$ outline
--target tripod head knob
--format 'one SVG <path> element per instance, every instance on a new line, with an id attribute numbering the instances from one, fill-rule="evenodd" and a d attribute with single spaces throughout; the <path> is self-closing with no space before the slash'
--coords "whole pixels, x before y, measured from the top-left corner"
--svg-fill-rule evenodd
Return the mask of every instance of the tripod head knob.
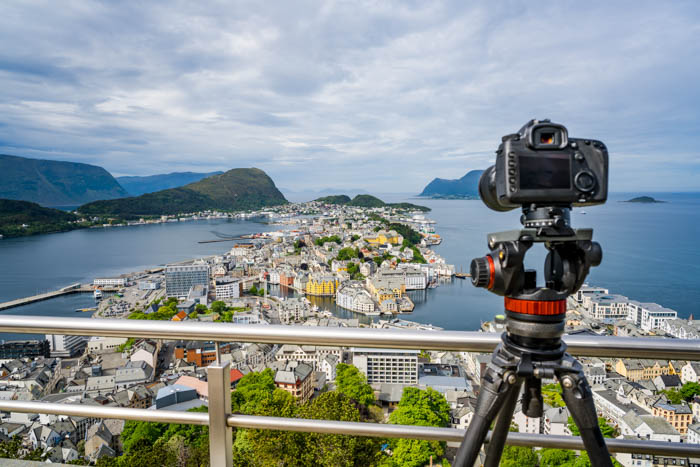
<path id="1" fill-rule="evenodd" d="M 470 272 L 472 284 L 477 287 L 487 288 L 487 287 L 491 281 L 493 266 L 489 264 L 487 257 L 479 257 L 472 260 L 470 268 Z"/>

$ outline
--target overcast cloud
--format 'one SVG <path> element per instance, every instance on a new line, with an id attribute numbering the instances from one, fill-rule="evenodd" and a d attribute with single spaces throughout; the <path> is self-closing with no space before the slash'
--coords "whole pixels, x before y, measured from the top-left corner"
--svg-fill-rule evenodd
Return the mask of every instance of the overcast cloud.
<path id="1" fill-rule="evenodd" d="M 488 2 L 470 6 L 465 2 L 266 2 L 96 2 L 48 1 L 2 1 L 0 14 L 0 153 L 98 164 L 116 175 L 144 175 L 186 170 L 206 171 L 255 166 L 267 171 L 278 185 L 298 191 L 336 186 L 362 188 L 372 192 L 417 192 L 434 177 L 458 178 L 468 170 L 489 166 L 501 136 L 515 131 L 530 118 L 548 118 L 568 125 L 571 135 L 605 140 L 611 153 L 612 191 L 700 190 L 700 7 L 697 2 Z"/>

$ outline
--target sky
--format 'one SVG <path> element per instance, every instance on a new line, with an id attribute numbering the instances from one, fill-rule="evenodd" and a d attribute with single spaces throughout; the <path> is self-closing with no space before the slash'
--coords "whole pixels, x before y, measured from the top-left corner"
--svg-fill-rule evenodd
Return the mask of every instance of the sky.
<path id="1" fill-rule="evenodd" d="M 570 136 L 604 140 L 610 152 L 610 191 L 700 191 L 700 4 L 694 1 L 572 2 L 307 1 L 189 2 L 7 0 L 0 5 L 0 153 L 100 165 L 116 176 L 255 167 L 265 170 L 279 186 L 289 190 L 360 189 L 370 192 L 419 192 L 432 178 L 459 178 L 470 170 L 490 166 L 502 135 L 515 132 L 531 118 L 549 118 L 568 127 Z"/>

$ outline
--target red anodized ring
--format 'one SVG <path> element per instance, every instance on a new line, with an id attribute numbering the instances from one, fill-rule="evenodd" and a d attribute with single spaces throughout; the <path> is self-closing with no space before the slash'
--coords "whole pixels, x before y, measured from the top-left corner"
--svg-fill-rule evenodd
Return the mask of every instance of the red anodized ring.
<path id="1" fill-rule="evenodd" d="M 489 281 L 487 287 L 489 290 L 493 288 L 495 280 L 495 267 L 494 262 L 491 256 L 487 254 L 486 258 L 488 262 L 489 268 Z"/>
<path id="2" fill-rule="evenodd" d="M 505 309 L 512 312 L 517 313 L 533 315 L 558 315 L 566 313 L 566 300 L 545 301 L 533 300 L 524 300 L 505 297 L 504 300 Z"/>

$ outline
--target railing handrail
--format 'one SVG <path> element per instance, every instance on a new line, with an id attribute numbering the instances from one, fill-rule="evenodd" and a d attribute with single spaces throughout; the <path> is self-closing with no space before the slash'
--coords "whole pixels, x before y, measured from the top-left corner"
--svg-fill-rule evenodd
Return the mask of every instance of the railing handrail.
<path id="1" fill-rule="evenodd" d="M 491 353 L 500 341 L 500 335 L 495 333 L 459 331 L 437 331 L 274 325 L 261 325 L 201 322 L 180 322 L 149 320 L 103 319 L 44 317 L 36 319 L 9 315 L 0 317 L 0 332 L 80 335 L 141 338 L 230 342 L 234 341 L 264 343 L 356 347 L 390 348 L 481 352 Z M 563 336 L 571 354 L 585 356 L 696 360 L 700 360 L 700 340 L 687 340 L 656 337 L 627 337 L 597 336 L 576 334 Z"/>
<path id="2" fill-rule="evenodd" d="M 221 323 L 183 322 L 43 317 L 36 319 L 20 316 L 0 316 L 0 332 L 56 334 L 228 342 L 235 341 L 264 343 L 333 346 L 491 352 L 500 341 L 500 335 L 480 332 L 396 330 L 390 329 L 313 327 L 309 326 L 254 325 Z M 155 422 L 209 425 L 211 465 L 230 467 L 232 443 L 230 427 L 266 429 L 434 440 L 459 441 L 464 434 L 464 430 L 443 428 L 240 415 L 230 413 L 229 363 L 208 366 L 209 414 L 199 413 L 98 406 L 81 404 L 62 404 L 31 401 L 0 401 L 0 411 L 57 414 L 99 418 L 114 418 Z M 571 354 L 588 356 L 633 357 L 692 360 L 700 360 L 700 340 L 686 340 L 659 338 L 633 338 L 574 335 L 563 337 Z M 608 439 L 609 451 L 676 456 L 700 457 L 700 445 L 621 439 Z M 509 433 L 507 444 L 583 450 L 584 446 L 579 437 Z"/>

